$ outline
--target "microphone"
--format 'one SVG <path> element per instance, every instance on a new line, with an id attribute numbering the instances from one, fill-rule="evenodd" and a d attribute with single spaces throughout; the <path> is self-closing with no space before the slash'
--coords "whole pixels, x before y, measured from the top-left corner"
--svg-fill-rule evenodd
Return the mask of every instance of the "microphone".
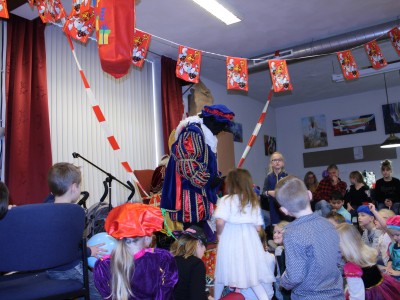
<path id="1" fill-rule="evenodd" d="M 78 153 L 74 152 L 72 154 L 73 158 L 78 158 L 80 155 Z"/>
<path id="2" fill-rule="evenodd" d="M 81 198 L 77 204 L 84 207 L 85 209 L 86 207 L 86 201 L 89 197 L 90 194 L 88 193 L 90 192 L 84 191 L 80 193 L 82 194 L 80 195 L 83 195 L 82 200 Z"/>

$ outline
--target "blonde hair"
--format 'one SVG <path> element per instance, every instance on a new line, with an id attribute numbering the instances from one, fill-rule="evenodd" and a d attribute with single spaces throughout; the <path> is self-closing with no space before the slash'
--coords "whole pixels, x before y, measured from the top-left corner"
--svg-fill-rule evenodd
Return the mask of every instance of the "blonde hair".
<path id="1" fill-rule="evenodd" d="M 273 156 L 277 156 L 276 155 L 280 156 L 280 159 L 282 159 L 284 163 L 285 161 L 283 154 L 280 152 L 277 151 L 273 153 L 270 157 L 269 165 L 268 169 L 268 173 L 266 174 L 270 174 L 273 173 L 273 168 L 272 165 L 273 167 L 272 159 L 273 161 Z M 282 172 L 284 172 L 284 166 L 282 166 L 281 171 Z"/>
<path id="2" fill-rule="evenodd" d="M 287 225 L 290 223 L 287 221 L 281 221 L 275 225 L 274 228 L 276 227 L 284 229 L 283 228 Z"/>
<path id="3" fill-rule="evenodd" d="M 280 205 L 287 209 L 291 213 L 295 213 L 305 209 L 310 201 L 308 192 L 304 182 L 295 176 L 290 175 L 283 178 L 277 182 L 275 190 L 276 198 Z"/>
<path id="4" fill-rule="evenodd" d="M 394 211 L 388 209 L 382 208 L 384 209 L 381 209 L 377 212 L 387 218 L 389 218 L 393 216 L 395 216 L 395 215 Z"/>
<path id="5" fill-rule="evenodd" d="M 121 240 L 117 240 L 116 246 L 111 255 L 111 272 L 112 276 L 111 281 L 111 295 L 108 296 L 107 299 L 111 299 L 128 300 L 129 298 L 134 296 L 132 291 L 131 286 L 130 280 L 135 269 L 134 262 L 134 258 L 129 249 L 126 238 Z M 129 239 L 134 243 L 139 244 L 140 242 L 144 243 L 144 237 L 138 237 Z"/>
<path id="6" fill-rule="evenodd" d="M 187 258 L 191 256 L 196 254 L 197 244 L 199 241 L 191 236 L 187 234 L 182 234 L 179 238 L 179 239 L 174 241 L 174 242 L 171 246 L 170 251 L 173 256 L 182 256 L 185 258 Z"/>
<path id="7" fill-rule="evenodd" d="M 256 194 L 253 190 L 253 182 L 250 174 L 248 170 L 235 168 L 235 169 L 230 170 L 227 176 L 226 180 L 228 195 L 231 196 L 237 194 L 239 197 L 241 209 L 242 212 L 246 205 L 250 203 L 253 209 L 259 206 L 259 202 L 258 198 Z"/>
<path id="8" fill-rule="evenodd" d="M 378 254 L 377 250 L 373 248 L 368 246 L 362 241 L 361 236 L 357 229 L 352 225 L 345 223 L 337 224 L 336 228 L 338 232 L 340 240 L 340 248 L 343 256 L 346 261 L 352 262 L 362 267 L 369 267 L 375 265 L 377 261 Z"/>

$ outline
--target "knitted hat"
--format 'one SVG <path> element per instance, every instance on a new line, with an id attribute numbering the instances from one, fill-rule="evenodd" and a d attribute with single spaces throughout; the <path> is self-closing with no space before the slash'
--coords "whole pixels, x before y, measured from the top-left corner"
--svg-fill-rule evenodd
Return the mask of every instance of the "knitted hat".
<path id="1" fill-rule="evenodd" d="M 395 215 L 397 216 L 393 216 L 388 219 L 386 224 L 388 229 L 400 230 L 400 215 Z"/>
<path id="2" fill-rule="evenodd" d="M 151 236 L 153 232 L 161 230 L 163 225 L 163 217 L 160 208 L 140 203 L 127 203 L 116 207 L 109 212 L 105 222 L 105 229 L 108 234 L 117 239 Z"/>
<path id="3" fill-rule="evenodd" d="M 367 214 L 371 216 L 374 216 L 374 214 L 372 213 L 367 205 L 362 205 L 358 207 L 357 212 L 358 213 L 363 213 Z"/>
<path id="4" fill-rule="evenodd" d="M 224 105 L 220 104 L 215 104 L 217 105 L 205 106 L 204 107 L 201 113 L 203 117 L 208 117 L 213 116 L 217 122 L 226 123 L 227 123 L 230 128 L 232 126 L 232 122 L 231 122 L 235 115 L 231 110 Z"/>

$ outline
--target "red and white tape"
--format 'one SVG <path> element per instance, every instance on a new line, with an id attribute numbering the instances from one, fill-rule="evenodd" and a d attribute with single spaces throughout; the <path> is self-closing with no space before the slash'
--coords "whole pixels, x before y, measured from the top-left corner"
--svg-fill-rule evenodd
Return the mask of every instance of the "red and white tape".
<path id="1" fill-rule="evenodd" d="M 271 88 L 268 95 L 267 101 L 259 118 L 255 128 L 248 142 L 244 152 L 239 162 L 237 167 L 240 168 L 243 164 L 247 156 L 256 140 L 257 136 L 266 116 L 267 111 L 270 101 L 272 97 L 273 87 L 271 87 Z"/>
<path id="2" fill-rule="evenodd" d="M 71 38 L 67 35 L 66 35 L 73 55 L 78 68 L 80 73 L 81 78 L 85 88 L 86 92 L 94 113 L 111 147 L 117 156 L 121 164 L 125 170 L 131 177 L 133 182 L 142 190 L 146 197 L 149 197 L 145 190 L 136 177 L 133 172 L 133 170 L 127 160 L 125 160 L 122 156 L 121 150 L 116 138 L 111 130 L 108 125 L 105 117 L 99 104 L 96 99 L 94 94 L 82 69 L 76 54 Z"/>

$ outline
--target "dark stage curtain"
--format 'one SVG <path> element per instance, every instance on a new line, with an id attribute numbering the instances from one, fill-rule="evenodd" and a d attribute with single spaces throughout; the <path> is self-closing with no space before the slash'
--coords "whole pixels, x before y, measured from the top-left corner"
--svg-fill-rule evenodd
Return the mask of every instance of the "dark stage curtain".
<path id="1" fill-rule="evenodd" d="M 47 178 L 47 173 L 52 163 L 50 136 L 46 71 L 46 57 L 44 32 L 45 26 L 38 17 L 34 22 L 11 15 L 7 23 L 8 30 L 7 35 L 7 57 L 6 88 L 6 148 L 5 169 L 6 183 L 10 192 L 10 202 L 17 205 L 42 202 L 48 193 Z"/>
<path id="2" fill-rule="evenodd" d="M 184 108 L 182 96 L 182 80 L 176 77 L 175 73 L 176 65 L 176 61 L 162 55 L 161 62 L 161 80 L 162 102 L 162 119 L 163 129 L 164 149 L 164 153 L 169 153 L 168 142 L 169 136 L 173 129 L 175 129 L 181 120 L 184 112 Z"/>

